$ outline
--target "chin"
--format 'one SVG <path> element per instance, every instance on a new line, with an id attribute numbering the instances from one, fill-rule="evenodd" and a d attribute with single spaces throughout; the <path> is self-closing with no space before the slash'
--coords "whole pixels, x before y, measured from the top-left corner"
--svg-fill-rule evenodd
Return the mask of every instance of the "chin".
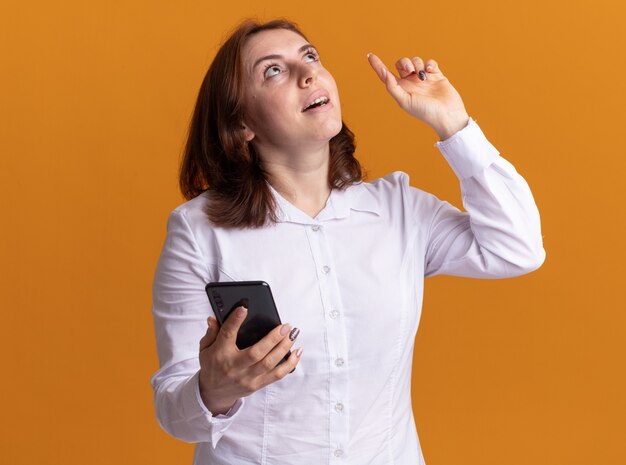
<path id="1" fill-rule="evenodd" d="M 343 125 L 343 123 L 341 119 L 337 120 L 339 121 L 333 121 L 328 123 L 326 134 L 324 135 L 327 135 L 329 140 L 336 136 L 336 135 L 340 133 Z"/>

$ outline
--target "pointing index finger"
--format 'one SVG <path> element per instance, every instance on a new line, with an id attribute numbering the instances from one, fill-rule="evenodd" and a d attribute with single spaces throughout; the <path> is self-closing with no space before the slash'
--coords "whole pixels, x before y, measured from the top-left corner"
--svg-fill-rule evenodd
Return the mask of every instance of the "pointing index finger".
<path id="1" fill-rule="evenodd" d="M 385 85 L 388 91 L 397 102 L 401 104 L 406 97 L 405 93 L 398 83 L 398 80 L 394 74 L 390 72 L 379 57 L 372 53 L 368 53 L 367 57 L 371 65 Z"/>
<path id="2" fill-rule="evenodd" d="M 386 84 L 388 71 L 381 59 L 371 52 L 366 55 L 371 66 L 377 74 L 380 79 Z"/>

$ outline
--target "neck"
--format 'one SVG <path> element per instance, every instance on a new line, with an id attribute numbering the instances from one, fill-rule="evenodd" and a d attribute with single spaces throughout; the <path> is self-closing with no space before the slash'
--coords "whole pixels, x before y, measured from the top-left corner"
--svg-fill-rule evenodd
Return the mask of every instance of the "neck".
<path id="1" fill-rule="evenodd" d="M 331 189 L 328 182 L 329 156 L 329 146 L 327 144 L 318 150 L 309 151 L 295 150 L 285 153 L 274 152 L 270 153 L 263 152 L 261 158 L 263 168 L 271 185 L 287 200 L 295 206 L 313 218 L 323 209 L 330 194 Z"/>

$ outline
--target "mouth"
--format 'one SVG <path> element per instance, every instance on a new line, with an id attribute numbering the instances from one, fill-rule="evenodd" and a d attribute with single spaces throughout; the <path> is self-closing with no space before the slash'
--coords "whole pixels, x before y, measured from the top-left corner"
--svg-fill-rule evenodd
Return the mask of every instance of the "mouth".
<path id="1" fill-rule="evenodd" d="M 325 105 L 330 102 L 330 100 L 328 96 L 323 95 L 316 98 L 307 104 L 302 110 L 302 112 L 305 112 L 314 108 L 320 107 Z"/>

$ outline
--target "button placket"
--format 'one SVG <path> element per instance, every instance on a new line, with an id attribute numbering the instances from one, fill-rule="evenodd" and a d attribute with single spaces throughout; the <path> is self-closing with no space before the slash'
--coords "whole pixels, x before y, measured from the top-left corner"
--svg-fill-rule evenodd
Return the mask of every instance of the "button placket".
<path id="1" fill-rule="evenodd" d="M 328 230 L 324 229 L 318 233 L 320 238 L 320 249 L 324 266 L 328 267 L 322 278 L 326 281 L 327 297 L 327 313 L 328 317 L 326 329 L 328 337 L 329 361 L 330 365 L 329 408 L 331 413 L 330 418 L 330 440 L 338 444 L 333 453 L 335 458 L 344 460 L 347 456 L 345 445 L 349 443 L 349 416 L 343 402 L 349 402 L 349 362 L 347 350 L 345 320 L 341 318 L 339 309 L 344 308 L 341 300 L 336 269 L 328 240 Z"/>
<path id="2" fill-rule="evenodd" d="M 328 228 L 316 225 L 310 225 L 305 228 L 315 265 L 322 306 L 325 316 L 324 320 L 325 326 L 328 363 L 330 369 L 328 373 L 329 378 L 328 405 L 330 441 L 336 445 L 331 450 L 331 458 L 335 459 L 344 458 L 348 455 L 344 445 L 349 443 L 349 416 L 343 402 L 349 402 L 348 360 L 345 322 L 340 316 L 339 309 L 343 308 L 334 264 L 328 241 Z"/>

